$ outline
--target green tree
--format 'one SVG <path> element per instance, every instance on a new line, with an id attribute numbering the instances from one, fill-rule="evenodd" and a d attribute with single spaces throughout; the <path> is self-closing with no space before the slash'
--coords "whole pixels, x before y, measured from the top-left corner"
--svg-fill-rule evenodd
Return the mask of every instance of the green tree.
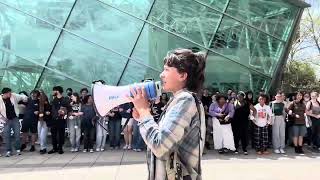
<path id="1" fill-rule="evenodd" d="M 284 73 L 284 77 L 282 82 L 282 86 L 281 88 L 287 92 L 294 92 L 298 90 L 307 91 L 315 90 L 319 90 L 320 86 L 319 80 L 317 79 L 315 71 L 313 67 L 309 63 L 301 61 L 289 61 L 287 65 Z"/>

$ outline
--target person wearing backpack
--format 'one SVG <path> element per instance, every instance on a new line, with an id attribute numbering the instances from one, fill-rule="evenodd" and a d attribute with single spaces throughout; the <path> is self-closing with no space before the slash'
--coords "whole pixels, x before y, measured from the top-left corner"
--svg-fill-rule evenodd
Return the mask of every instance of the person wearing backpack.
<path id="1" fill-rule="evenodd" d="M 188 49 L 177 49 L 168 54 L 164 59 L 164 69 L 160 76 L 162 83 L 162 87 L 164 91 L 173 93 L 162 114 L 157 124 L 150 112 L 150 107 L 144 87 L 137 87 L 131 88 L 131 93 L 134 97 L 128 97 L 130 101 L 134 103 L 133 115 L 134 119 L 140 122 L 139 125 L 140 133 L 148 148 L 147 153 L 147 158 L 149 174 L 149 180 L 201 180 L 201 160 L 205 139 L 205 116 L 204 109 L 199 98 L 194 94 L 200 92 L 202 88 L 204 80 L 205 60 L 204 54 L 200 53 L 195 53 Z"/>

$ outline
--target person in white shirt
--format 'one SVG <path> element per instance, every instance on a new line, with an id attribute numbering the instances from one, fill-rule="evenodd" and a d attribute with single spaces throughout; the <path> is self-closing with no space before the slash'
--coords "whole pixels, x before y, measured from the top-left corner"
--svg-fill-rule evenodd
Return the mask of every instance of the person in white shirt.
<path id="1" fill-rule="evenodd" d="M 21 155 L 20 146 L 20 125 L 18 117 L 19 113 L 18 102 L 21 101 L 27 102 L 27 96 L 13 93 L 12 92 L 10 88 L 5 87 L 2 90 L 0 98 L 0 117 L 1 121 L 5 122 L 4 129 L 4 133 L 3 131 L 5 141 L 6 143 L 6 152 L 7 150 L 6 157 L 12 156 L 11 155 L 12 150 L 11 146 L 12 144 L 11 133 L 11 129 L 13 129 L 14 134 L 14 138 L 15 148 L 17 155 Z"/>
<path id="2" fill-rule="evenodd" d="M 256 110 L 256 115 L 253 121 L 254 121 L 254 133 L 255 147 L 258 155 L 266 154 L 270 154 L 267 150 L 268 144 L 268 127 L 271 123 L 272 112 L 270 106 L 266 105 L 267 96 L 263 94 L 259 96 L 258 103 L 254 107 Z"/>

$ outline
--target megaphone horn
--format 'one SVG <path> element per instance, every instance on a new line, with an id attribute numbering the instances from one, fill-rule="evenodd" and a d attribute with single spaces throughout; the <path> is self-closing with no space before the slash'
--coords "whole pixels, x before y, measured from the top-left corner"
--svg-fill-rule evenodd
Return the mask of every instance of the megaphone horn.
<path id="1" fill-rule="evenodd" d="M 136 85 L 118 86 L 113 86 L 105 85 L 100 82 L 95 82 L 92 86 L 92 94 L 94 102 L 94 106 L 99 116 L 106 116 L 109 111 L 118 106 L 129 102 L 128 98 L 125 96 L 130 95 L 131 95 L 130 91 L 130 87 L 135 86 L 144 86 L 147 95 L 149 100 L 153 100 L 160 96 L 162 87 L 160 82 L 148 81 L 150 82 L 146 82 L 135 84 Z"/>

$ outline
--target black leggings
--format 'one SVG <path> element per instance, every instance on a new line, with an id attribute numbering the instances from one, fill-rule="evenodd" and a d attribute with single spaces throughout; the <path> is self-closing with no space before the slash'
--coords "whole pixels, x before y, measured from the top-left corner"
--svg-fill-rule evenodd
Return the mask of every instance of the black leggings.
<path id="1" fill-rule="evenodd" d="M 239 141 L 241 141 L 242 149 L 243 151 L 247 151 L 248 141 L 248 130 L 249 126 L 248 122 L 243 122 L 242 124 L 240 123 L 232 123 L 232 127 L 234 138 L 235 148 L 238 149 L 239 147 Z"/>

